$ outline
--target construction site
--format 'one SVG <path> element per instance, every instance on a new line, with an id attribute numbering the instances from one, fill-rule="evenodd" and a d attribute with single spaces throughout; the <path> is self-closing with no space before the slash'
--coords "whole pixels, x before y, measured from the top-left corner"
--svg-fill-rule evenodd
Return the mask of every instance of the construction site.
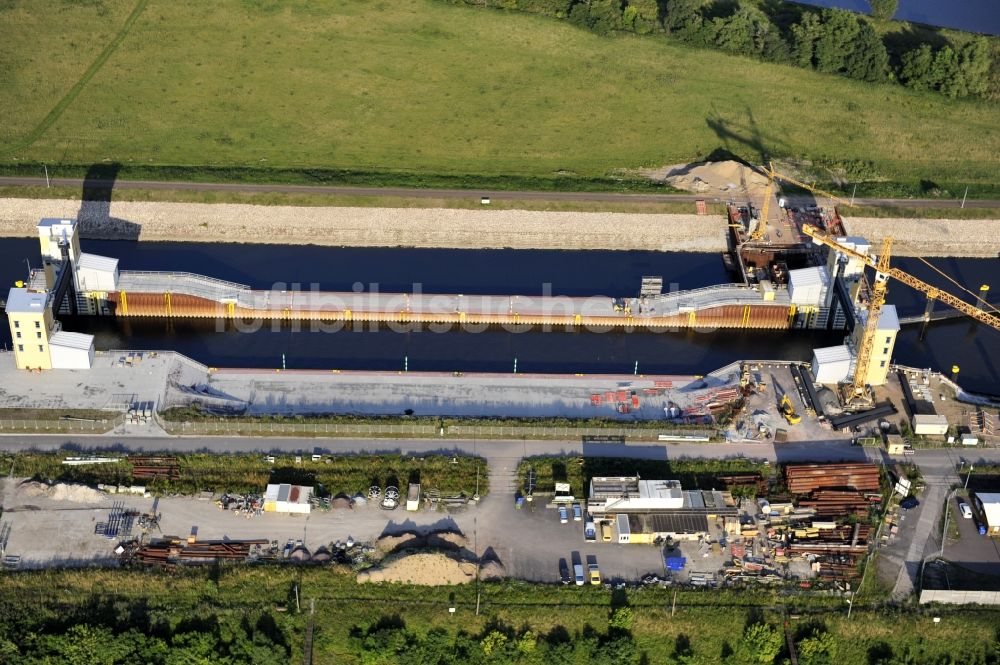
<path id="1" fill-rule="evenodd" d="M 868 462 L 831 464 L 790 464 L 761 472 L 719 475 L 714 479 L 724 490 L 690 490 L 673 480 L 645 480 L 638 477 L 592 477 L 583 497 L 567 497 L 574 507 L 572 521 L 545 507 L 540 493 L 526 510 L 505 492 L 459 503 L 412 484 L 405 494 L 389 486 L 337 497 L 314 496 L 313 488 L 271 484 L 259 494 L 202 493 L 153 497 L 142 485 L 90 487 L 13 478 L 3 481 L 4 532 L 0 542 L 5 569 L 90 565 L 168 567 L 214 563 L 345 565 L 359 572 L 359 581 L 410 581 L 422 584 L 442 584 L 509 576 L 544 582 L 559 582 L 560 569 L 552 564 L 561 556 L 591 561 L 609 582 L 721 586 L 784 584 L 850 589 L 873 545 L 897 537 L 899 502 L 911 493 L 891 490 L 892 482 L 905 479 Z M 130 456 L 134 481 L 175 478 L 178 463 L 168 455 Z M 550 506 L 571 506 L 556 492 Z M 69 463 L 101 463 L 95 458 L 81 461 Z"/>
<path id="2" fill-rule="evenodd" d="M 81 252 L 76 220 L 45 218 L 37 225 L 43 264 L 8 292 L 6 311 L 14 344 L 2 371 L 86 370 L 106 377 L 94 387 L 110 394 L 134 395 L 127 408 L 141 407 L 141 420 L 172 406 L 196 405 L 222 415 L 342 413 L 638 419 L 711 424 L 711 416 L 751 394 L 768 394 L 790 427 L 810 414 L 840 431 L 891 415 L 893 407 L 877 393 L 889 382 L 894 345 L 901 323 L 894 306 L 884 304 L 888 282 L 900 282 L 927 295 L 925 322 L 934 319 L 933 304 L 939 302 L 955 313 L 1000 330 L 1000 314 L 986 299 L 987 284 L 975 292 L 955 283 L 964 296 L 953 295 L 890 266 L 891 239 L 884 238 L 876 255 L 870 240 L 849 235 L 836 207 L 796 204 L 777 193 L 781 182 L 845 206 L 851 204 L 768 168 L 762 170 L 766 187 L 759 201 L 728 204 L 729 252 L 724 256 L 734 282 L 690 291 L 663 292 L 663 276 L 646 276 L 633 295 L 578 297 L 300 291 L 263 291 L 197 274 L 118 270 L 118 259 Z M 222 320 L 299 320 L 332 322 L 343 325 L 468 326 L 552 327 L 583 330 L 665 330 L 732 328 L 757 329 L 843 330 L 843 344 L 815 349 L 807 366 L 789 365 L 790 375 L 774 385 L 780 392 L 764 393 L 768 383 L 751 362 L 717 371 L 708 377 L 640 376 L 636 365 L 635 376 L 580 377 L 516 374 L 471 375 L 398 372 L 394 373 L 288 372 L 266 376 L 266 372 L 210 368 L 187 362 L 161 371 L 162 385 L 129 386 L 136 354 L 97 351 L 92 335 L 64 331 L 58 317 L 70 314 L 123 317 L 204 317 Z M 783 429 L 754 420 L 752 411 L 741 436 L 746 439 Z"/>

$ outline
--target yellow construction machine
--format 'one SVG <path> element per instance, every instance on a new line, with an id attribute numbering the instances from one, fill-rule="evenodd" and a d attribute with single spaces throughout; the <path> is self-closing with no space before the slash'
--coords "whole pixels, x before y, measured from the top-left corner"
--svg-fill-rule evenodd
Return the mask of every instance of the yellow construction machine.
<path id="1" fill-rule="evenodd" d="M 782 415 L 789 424 L 790 425 L 795 425 L 801 422 L 801 416 L 797 414 L 787 394 L 784 394 L 779 404 L 779 408 Z"/>

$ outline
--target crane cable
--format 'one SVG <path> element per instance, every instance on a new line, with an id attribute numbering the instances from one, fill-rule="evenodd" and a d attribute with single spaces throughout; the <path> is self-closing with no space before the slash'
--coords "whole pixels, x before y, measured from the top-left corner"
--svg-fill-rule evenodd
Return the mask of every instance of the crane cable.
<path id="1" fill-rule="evenodd" d="M 991 313 L 1000 313 L 999 309 L 991 303 L 982 298 L 977 294 L 968 289 L 925 259 L 921 257 L 916 257 L 921 261 L 961 290 L 970 295 L 982 306 L 985 306 L 984 310 L 988 309 Z"/>

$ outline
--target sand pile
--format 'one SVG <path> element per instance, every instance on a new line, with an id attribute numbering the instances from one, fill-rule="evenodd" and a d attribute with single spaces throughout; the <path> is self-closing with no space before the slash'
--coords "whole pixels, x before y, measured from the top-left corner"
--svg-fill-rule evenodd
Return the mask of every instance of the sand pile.
<path id="1" fill-rule="evenodd" d="M 36 481 L 26 481 L 20 484 L 19 490 L 29 497 L 45 497 L 57 501 L 62 501 L 78 503 L 99 503 L 107 500 L 107 495 L 99 491 L 86 486 L 77 484 L 57 483 L 52 485 Z"/>
<path id="2" fill-rule="evenodd" d="M 476 564 L 458 561 L 442 553 L 432 552 L 421 552 L 401 556 L 385 561 L 381 566 L 359 573 L 356 580 L 360 583 L 371 582 L 397 582 L 431 586 L 461 584 L 473 581 L 476 575 Z"/>
<path id="3" fill-rule="evenodd" d="M 643 174 L 658 182 L 664 182 L 677 189 L 706 195 L 706 197 L 718 197 L 725 198 L 734 197 L 749 198 L 757 200 L 762 197 L 767 186 L 767 177 L 738 162 L 730 160 L 726 161 L 674 165 L 652 170 L 644 171 Z"/>

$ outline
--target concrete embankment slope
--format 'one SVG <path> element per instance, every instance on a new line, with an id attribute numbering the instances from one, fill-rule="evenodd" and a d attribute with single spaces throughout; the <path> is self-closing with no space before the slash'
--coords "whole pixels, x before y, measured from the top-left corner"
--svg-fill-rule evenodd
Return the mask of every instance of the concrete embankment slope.
<path id="1" fill-rule="evenodd" d="M 38 219 L 45 217 L 79 218 L 84 238 L 124 239 L 135 238 L 154 241 L 229 242 L 363 246 L 469 248 L 656 250 L 711 252 L 726 250 L 726 227 L 723 218 L 715 216 L 496 210 L 276 206 L 151 202 L 87 202 L 81 207 L 80 201 L 0 198 L 0 237 L 35 236 Z"/>
<path id="2" fill-rule="evenodd" d="M 713 252 L 726 250 L 726 224 L 721 216 L 595 212 L 560 212 L 476 209 L 269 206 L 261 205 L 154 202 L 81 202 L 63 199 L 32 199 L 0 198 L 0 237 L 35 237 L 35 226 L 42 217 L 79 218 L 84 238 L 178 241 L 402 247 L 643 250 Z M 1000 219 L 974 219 L 964 220 L 846 217 L 847 232 L 877 241 L 886 234 L 895 238 L 894 256 L 947 256 L 996 257 L 1000 251 Z"/>
<path id="3" fill-rule="evenodd" d="M 861 236 L 873 241 L 873 248 L 877 251 L 877 244 L 881 238 L 888 235 L 894 239 L 892 250 L 893 256 L 954 257 L 997 257 L 1000 252 L 1000 219 L 926 219 L 843 217 L 845 228 L 852 235 Z"/>

